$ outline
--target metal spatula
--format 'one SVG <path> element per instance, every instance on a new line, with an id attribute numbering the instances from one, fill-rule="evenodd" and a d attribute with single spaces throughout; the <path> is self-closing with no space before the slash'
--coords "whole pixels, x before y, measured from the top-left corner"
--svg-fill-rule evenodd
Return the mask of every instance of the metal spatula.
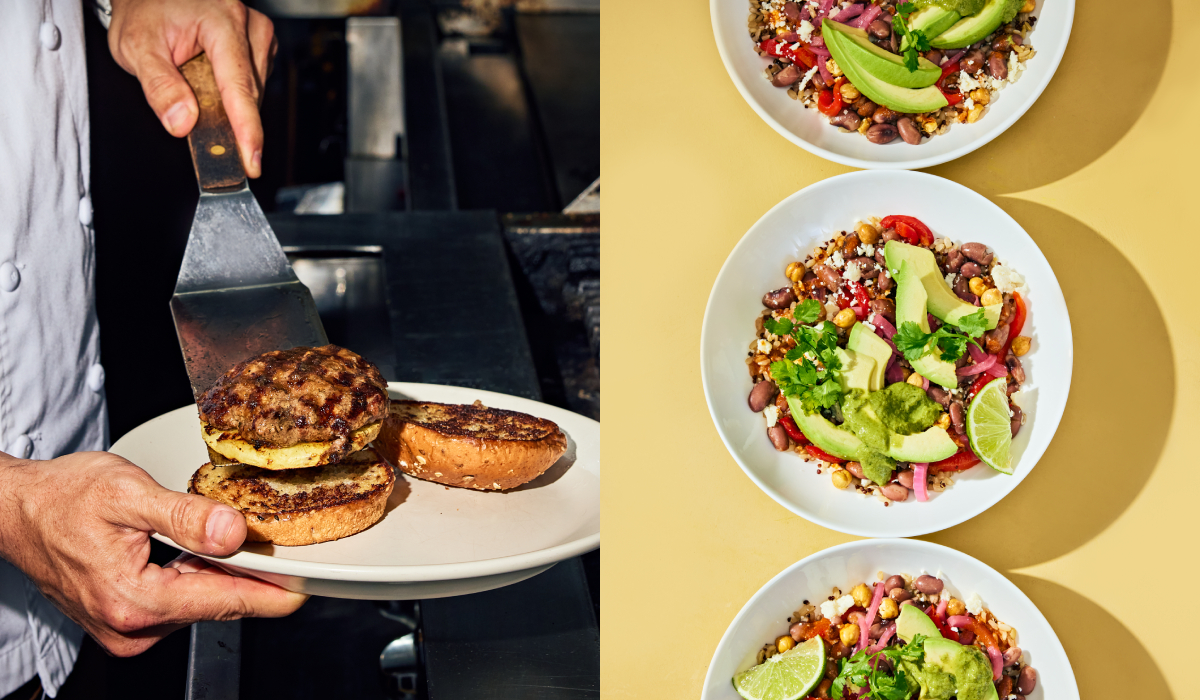
<path id="1" fill-rule="evenodd" d="M 310 292 L 297 278 L 255 198 L 250 192 L 231 125 L 221 101 L 209 60 L 203 54 L 181 66 L 181 72 L 194 91 L 199 104 L 199 120 L 188 138 L 201 194 L 170 306 L 194 396 L 197 400 L 230 368 L 242 360 L 265 352 L 301 346 L 322 346 L 328 341 Z"/>

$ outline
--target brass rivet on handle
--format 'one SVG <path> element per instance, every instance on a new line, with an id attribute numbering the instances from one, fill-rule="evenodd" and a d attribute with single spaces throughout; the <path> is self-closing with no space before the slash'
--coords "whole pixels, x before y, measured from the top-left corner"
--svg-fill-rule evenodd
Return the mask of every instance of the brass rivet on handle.
<path id="1" fill-rule="evenodd" d="M 214 155 L 219 156 L 224 154 L 226 150 L 223 146 L 218 144 L 210 147 L 210 152 Z"/>

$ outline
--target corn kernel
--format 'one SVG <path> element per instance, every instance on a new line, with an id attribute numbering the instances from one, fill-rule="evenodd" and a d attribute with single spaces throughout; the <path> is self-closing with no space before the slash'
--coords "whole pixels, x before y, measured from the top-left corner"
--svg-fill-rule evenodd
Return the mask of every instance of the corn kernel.
<path id="1" fill-rule="evenodd" d="M 970 278 L 969 284 L 969 288 L 972 294 L 980 296 L 988 289 L 987 284 L 980 277 Z"/>
<path id="2" fill-rule="evenodd" d="M 1036 0 L 1026 0 L 1020 10 L 1021 13 L 1026 13 L 1033 12 L 1036 7 Z"/>
<path id="3" fill-rule="evenodd" d="M 989 104 L 990 100 L 990 92 L 984 88 L 978 88 L 970 92 L 969 96 L 976 104 L 983 105 Z"/>
<path id="4" fill-rule="evenodd" d="M 943 413 L 934 424 L 944 429 L 948 429 L 950 427 L 951 421 L 949 414 Z"/>
<path id="5" fill-rule="evenodd" d="M 1019 357 L 1024 355 L 1029 351 L 1031 344 L 1031 339 L 1026 336 L 1018 336 L 1012 340 L 1011 348 L 1014 354 Z"/>

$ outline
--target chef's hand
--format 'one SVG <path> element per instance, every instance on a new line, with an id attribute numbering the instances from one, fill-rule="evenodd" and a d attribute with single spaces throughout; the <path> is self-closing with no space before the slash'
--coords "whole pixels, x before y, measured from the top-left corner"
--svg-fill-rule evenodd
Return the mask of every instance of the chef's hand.
<path id="1" fill-rule="evenodd" d="M 256 579 L 231 576 L 188 554 L 163 567 L 148 563 L 151 532 L 159 532 L 192 551 L 216 555 L 230 554 L 240 546 L 247 533 L 244 517 L 236 510 L 203 497 L 170 491 L 158 485 L 147 473 L 126 460 L 107 452 L 78 453 L 47 461 L 20 460 L 0 452 L 0 555 L 26 573 L 46 596 L 112 654 L 128 657 L 142 652 L 171 632 L 200 620 L 229 620 L 245 617 L 281 617 L 296 611 L 308 598 Z"/>
<path id="2" fill-rule="evenodd" d="M 270 71 L 277 47 L 272 23 L 267 17 L 235 0 L 112 0 L 112 19 L 108 33 L 109 48 L 118 64 L 139 79 L 148 101 L 168 132 L 177 137 L 187 136 L 197 121 L 198 108 L 195 96 L 178 70 L 179 66 L 203 52 L 208 55 L 223 102 L 237 140 L 246 173 L 251 179 L 260 176 L 263 135 L 258 106 L 263 85 Z"/>

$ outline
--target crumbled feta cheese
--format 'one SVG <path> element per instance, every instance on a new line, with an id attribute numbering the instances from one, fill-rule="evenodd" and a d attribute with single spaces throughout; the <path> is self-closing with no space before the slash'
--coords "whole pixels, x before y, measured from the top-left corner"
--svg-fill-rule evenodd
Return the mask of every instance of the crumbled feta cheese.
<path id="1" fill-rule="evenodd" d="M 983 85 L 965 71 L 961 71 L 959 79 L 959 88 L 960 92 L 965 93 L 978 88 Z"/>
<path id="2" fill-rule="evenodd" d="M 1016 51 L 1011 51 L 1009 55 L 1008 75 L 1007 79 L 1009 83 L 1015 83 L 1019 78 L 1021 72 L 1025 70 L 1025 65 L 1019 62 Z"/>
<path id="3" fill-rule="evenodd" d="M 856 282 L 860 280 L 862 276 L 860 268 L 857 264 L 852 264 L 846 266 L 842 276 L 844 279 Z"/>
<path id="4" fill-rule="evenodd" d="M 827 619 L 842 615 L 855 605 L 853 597 L 849 595 L 844 595 L 833 601 L 826 601 L 821 604 L 822 615 Z"/>
<path id="5" fill-rule="evenodd" d="M 827 263 L 831 268 L 839 269 L 843 267 L 845 263 L 844 258 L 840 250 L 836 250 L 828 259 Z"/>
<path id="6" fill-rule="evenodd" d="M 759 353 L 768 354 L 772 351 L 772 346 L 770 342 L 764 339 L 758 339 L 757 344 L 757 350 Z"/>
<path id="7" fill-rule="evenodd" d="M 779 408 L 773 404 L 766 407 L 762 413 L 766 419 L 767 427 L 770 428 L 775 426 L 778 420 L 779 414 Z"/>
<path id="8" fill-rule="evenodd" d="M 1019 291 L 1024 287 L 1025 283 L 1024 277 L 1010 267 L 1002 264 L 997 264 L 992 269 L 991 273 L 993 280 L 1000 291 L 1004 293 L 1011 293 Z"/>
<path id="9" fill-rule="evenodd" d="M 965 602 L 967 611 L 973 615 L 979 615 L 983 610 L 983 602 L 978 593 L 972 593 Z"/>
<path id="10" fill-rule="evenodd" d="M 875 252 L 875 246 L 872 244 L 868 244 L 864 243 L 859 245 L 859 250 L 860 254 L 866 256 L 873 256 Z"/>
<path id="11" fill-rule="evenodd" d="M 950 272 L 946 274 L 945 278 L 947 285 L 953 287 L 958 275 L 954 272 Z"/>
<path id="12" fill-rule="evenodd" d="M 836 304 L 832 303 L 827 303 L 824 305 L 826 312 L 826 318 L 833 318 L 841 310 Z"/>
<path id="13" fill-rule="evenodd" d="M 873 332 L 876 330 L 876 326 L 873 324 L 869 322 L 862 322 L 863 326 L 867 328 Z M 873 313 L 872 318 L 874 318 L 874 314 Z"/>
<path id="14" fill-rule="evenodd" d="M 803 92 L 809 82 L 818 70 L 819 69 L 815 66 L 806 72 L 796 89 L 799 92 Z"/>
<path id="15" fill-rule="evenodd" d="M 963 104 L 966 109 L 971 109 L 975 104 L 972 98 L 968 97 L 964 100 Z"/>
<path id="16" fill-rule="evenodd" d="M 813 24 L 807 20 L 802 20 L 798 28 L 798 34 L 801 40 L 806 43 L 810 42 L 812 34 L 815 28 Z"/>

